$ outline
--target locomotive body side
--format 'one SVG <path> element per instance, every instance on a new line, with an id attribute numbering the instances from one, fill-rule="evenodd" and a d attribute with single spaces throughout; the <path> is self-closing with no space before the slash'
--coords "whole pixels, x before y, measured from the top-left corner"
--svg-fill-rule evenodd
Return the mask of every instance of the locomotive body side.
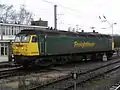
<path id="1" fill-rule="evenodd" d="M 120 48 L 120 36 L 115 36 L 113 37 L 114 41 L 115 48 Z"/>
<path id="2" fill-rule="evenodd" d="M 118 55 L 119 55 L 120 47 L 120 35 L 115 35 L 117 36 L 113 36 L 114 44 L 114 50 L 117 54 Z"/>
<path id="3" fill-rule="evenodd" d="M 104 37 L 90 36 L 89 35 L 87 36 L 83 35 L 85 36 L 74 37 L 66 36 L 49 36 L 44 39 L 46 41 L 44 41 L 46 45 L 44 46 L 46 47 L 45 51 L 46 53 L 44 54 L 50 55 L 65 54 L 69 54 L 82 53 L 86 53 L 99 52 L 103 52 L 112 51 L 112 41 L 110 37 L 102 36 Z"/>

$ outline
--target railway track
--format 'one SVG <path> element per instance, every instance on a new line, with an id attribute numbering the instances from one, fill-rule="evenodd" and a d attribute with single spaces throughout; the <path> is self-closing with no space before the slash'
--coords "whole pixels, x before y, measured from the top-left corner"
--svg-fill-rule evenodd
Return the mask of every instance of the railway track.
<path id="1" fill-rule="evenodd" d="M 119 68 L 120 68 L 120 60 L 116 61 L 114 61 L 110 63 L 105 65 L 101 65 L 101 66 L 87 71 L 85 72 L 81 72 L 77 71 L 74 73 L 77 73 L 77 78 L 78 79 L 74 80 L 72 74 L 74 72 L 68 73 L 70 74 L 65 77 L 61 79 L 57 79 L 56 81 L 41 85 L 39 85 L 35 87 L 30 88 L 30 90 L 33 90 L 37 88 L 42 89 L 46 89 L 44 88 L 51 89 L 56 89 L 60 90 L 58 89 L 62 90 L 60 89 L 65 90 L 67 90 L 73 88 L 74 84 L 75 81 L 76 85 L 81 85 L 90 80 L 100 76 L 103 75 L 104 75 L 110 72 Z"/>
<path id="2" fill-rule="evenodd" d="M 2 79 L 7 77 L 11 77 L 12 76 L 17 75 L 18 71 L 23 67 L 18 66 L 17 67 L 13 67 L 5 68 L 0 69 L 0 79 Z"/>
<path id="3" fill-rule="evenodd" d="M 109 89 L 111 90 L 119 90 L 120 88 L 120 84 L 116 84 Z"/>
<path id="4" fill-rule="evenodd" d="M 102 69 L 105 73 L 108 70 L 109 72 L 111 68 L 114 67 L 117 69 L 118 67 L 119 69 L 120 60 L 117 59 L 119 57 L 114 57 L 111 59 L 116 59 L 115 61 L 113 60 L 111 60 L 105 63 L 102 64 L 104 65 L 100 64 L 102 65 L 98 67 L 90 70 L 90 69 L 83 72 L 80 71 L 79 68 L 77 69 L 78 79 L 76 80 L 76 84 L 78 84 L 78 85 L 90 80 L 91 79 L 98 76 L 102 75 L 102 71 L 101 73 Z M 42 83 L 38 81 L 38 79 L 37 78 L 38 83 L 37 81 L 37 85 L 29 86 L 27 87 L 31 90 L 33 90 L 37 88 L 44 88 L 42 89 L 48 88 L 52 88 L 52 90 L 53 90 L 53 88 L 61 89 L 61 87 L 63 87 L 62 90 L 67 89 L 69 89 L 73 87 L 73 83 L 72 83 L 74 79 L 73 80 L 72 75 L 71 73 L 73 72 L 68 72 L 70 71 L 66 72 L 67 73 L 64 77 L 60 77 L 60 78 L 53 81 L 52 82 L 44 83 L 40 84 Z M 11 78 L 12 76 L 16 76 L 20 75 L 24 77 L 24 76 L 27 77 L 31 77 L 32 78 L 30 74 L 38 74 L 43 73 L 43 72 L 47 74 L 49 72 L 54 71 L 54 69 L 44 70 L 40 70 L 40 69 L 35 71 L 35 70 L 32 71 L 30 70 L 26 72 L 25 70 L 21 71 L 20 68 L 20 67 L 16 68 L 9 68 L 5 70 L 1 70 L 0 68 L 0 78 L 10 77 Z M 116 65 L 118 62 L 119 64 L 116 67 Z M 41 78 L 41 75 L 38 76 Z M 34 77 L 38 77 L 37 75 Z M 27 78 L 25 80 L 26 82 Z M 13 82 L 15 80 L 14 78 Z M 29 81 L 32 82 L 34 81 Z M 113 68 L 112 70 L 114 70 Z M 106 71 L 104 71 L 105 69 Z M 59 70 L 58 71 L 59 73 Z M 61 74 L 61 71 L 60 72 Z"/>
<path id="5" fill-rule="evenodd" d="M 120 90 L 120 80 L 119 82 L 113 85 L 110 89 L 111 90 Z"/>
<path id="6" fill-rule="evenodd" d="M 27 73 L 34 73 L 35 72 L 39 73 L 39 72 L 43 72 L 46 69 L 42 70 L 42 69 L 40 69 L 38 71 L 37 70 L 27 70 L 27 73 L 25 73 L 26 71 L 24 70 L 23 71 L 20 71 L 20 70 L 22 70 L 22 66 L 13 63 L 13 62 L 10 63 L 10 62 L 2 63 L 0 64 L 0 79 L 5 78 L 5 77 L 9 77 L 10 76 L 11 77 L 11 76 L 14 76 L 21 73 L 22 74 L 23 73 L 23 76 L 24 74 L 27 75 Z M 112 59 L 115 59 L 118 58 L 117 56 L 112 57 Z M 7 67 L 6 68 L 1 66 L 6 66 L 7 65 Z M 48 71 L 48 68 L 47 68 Z M 1 67 L 2 67 L 2 68 Z M 50 69 L 49 69 L 50 70 Z M 19 71 L 18 70 L 19 70 Z M 17 72 L 18 71 L 18 72 Z"/>
<path id="7" fill-rule="evenodd" d="M 1 62 L 0 64 L 0 68 L 4 68 L 11 67 L 16 67 L 21 65 L 18 65 L 13 62 Z"/>

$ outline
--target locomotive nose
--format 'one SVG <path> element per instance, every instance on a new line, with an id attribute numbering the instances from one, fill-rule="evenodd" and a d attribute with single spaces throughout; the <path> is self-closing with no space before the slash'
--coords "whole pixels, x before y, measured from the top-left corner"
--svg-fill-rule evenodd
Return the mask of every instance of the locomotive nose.
<path id="1" fill-rule="evenodd" d="M 27 45 L 25 44 L 17 44 L 12 46 L 15 46 L 13 47 L 13 51 L 14 55 L 23 55 L 27 54 Z"/>

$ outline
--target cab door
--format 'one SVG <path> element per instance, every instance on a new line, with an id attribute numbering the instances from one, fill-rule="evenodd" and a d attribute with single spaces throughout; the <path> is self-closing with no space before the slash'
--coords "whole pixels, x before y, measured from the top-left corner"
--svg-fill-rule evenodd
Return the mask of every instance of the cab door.
<path id="1" fill-rule="evenodd" d="M 36 56 L 37 55 L 38 56 L 40 54 L 38 46 L 38 42 L 37 44 L 38 40 L 36 35 L 31 35 L 31 39 L 29 45 L 28 49 L 29 47 L 28 53 L 32 56 Z"/>
<path id="2" fill-rule="evenodd" d="M 45 55 L 46 46 L 45 43 L 45 39 L 44 35 L 38 36 L 39 38 L 39 42 L 37 43 L 39 43 L 40 55 Z"/>

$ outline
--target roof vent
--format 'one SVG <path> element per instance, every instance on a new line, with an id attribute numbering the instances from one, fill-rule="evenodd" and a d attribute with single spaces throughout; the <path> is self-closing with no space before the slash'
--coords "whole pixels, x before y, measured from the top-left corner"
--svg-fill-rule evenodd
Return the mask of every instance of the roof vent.
<path id="1" fill-rule="evenodd" d="M 95 33 L 95 30 L 93 30 L 93 33 Z"/>
<path id="2" fill-rule="evenodd" d="M 84 32 L 84 30 L 81 30 L 81 32 Z"/>

